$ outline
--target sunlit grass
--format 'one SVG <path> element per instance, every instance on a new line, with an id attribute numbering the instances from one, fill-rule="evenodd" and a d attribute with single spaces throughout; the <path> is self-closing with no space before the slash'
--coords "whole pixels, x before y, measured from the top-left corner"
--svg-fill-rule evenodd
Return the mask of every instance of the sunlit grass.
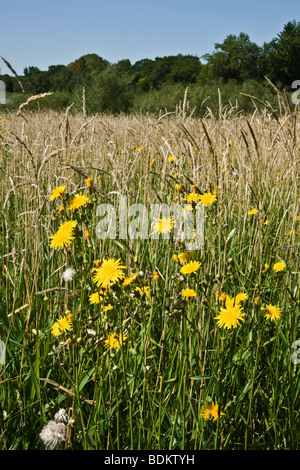
<path id="1" fill-rule="evenodd" d="M 292 361 L 293 342 L 298 339 L 299 313 L 299 176 L 300 140 L 283 125 L 256 115 L 251 121 L 252 134 L 245 117 L 197 120 L 182 114 L 158 120 L 150 116 L 125 117 L 95 116 L 87 125 L 82 116 L 68 116 L 49 112 L 16 117 L 13 113 L 6 116 L 1 135 L 1 220 L 0 339 L 6 344 L 6 362 L 0 366 L 0 448 L 5 449 L 43 449 L 45 445 L 39 433 L 61 408 L 68 414 L 65 439 L 59 446 L 72 449 L 299 449 L 299 366 Z M 187 253 L 184 241 L 175 239 L 173 219 L 162 218 L 153 237 L 143 240 L 119 236 L 122 225 L 119 212 L 121 196 L 126 196 L 128 207 L 133 204 L 190 204 L 193 211 L 198 203 L 204 204 L 205 232 L 203 248 Z M 115 240 L 101 240 L 97 235 L 97 205 L 112 204 L 116 209 L 117 234 Z"/>

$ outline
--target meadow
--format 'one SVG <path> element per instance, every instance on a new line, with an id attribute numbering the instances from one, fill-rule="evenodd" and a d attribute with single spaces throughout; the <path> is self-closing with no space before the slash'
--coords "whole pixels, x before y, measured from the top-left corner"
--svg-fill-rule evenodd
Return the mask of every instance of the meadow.
<path id="1" fill-rule="evenodd" d="M 174 113 L 155 115 L 86 115 L 84 106 L 82 112 L 30 111 L 25 103 L 18 111 L 2 114 L 0 121 L 1 170 L 0 336 L 3 362 L 0 366 L 0 450 L 53 448 L 77 450 L 299 450 L 300 335 L 299 331 L 300 297 L 299 241 L 300 229 L 299 181 L 300 155 L 299 110 L 291 108 L 284 96 L 278 94 L 278 109 L 257 108 L 258 101 L 253 100 L 253 113 L 248 115 L 219 101 L 219 113 L 213 113 L 209 108 L 202 119 L 194 117 L 186 94 Z M 97 207 L 106 202 L 118 208 L 120 196 L 126 196 L 129 205 L 139 203 L 148 208 L 151 204 L 187 205 L 192 213 L 200 203 L 204 208 L 204 242 L 202 247 L 187 251 L 184 241 L 174 237 L 173 218 L 160 218 L 152 228 L 158 236 L 142 240 L 128 237 L 102 240 L 97 235 Z"/>

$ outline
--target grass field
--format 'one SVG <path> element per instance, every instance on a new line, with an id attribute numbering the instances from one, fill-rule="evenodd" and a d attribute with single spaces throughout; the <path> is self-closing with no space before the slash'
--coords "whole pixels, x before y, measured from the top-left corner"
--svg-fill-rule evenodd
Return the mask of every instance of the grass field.
<path id="1" fill-rule="evenodd" d="M 300 340 L 299 325 L 299 237 L 300 233 L 299 178 L 300 145 L 299 116 L 282 106 L 282 113 L 256 112 L 247 117 L 221 105 L 218 117 L 209 112 L 202 120 L 192 117 L 185 99 L 175 113 L 160 116 L 110 116 L 47 112 L 28 112 L 25 107 L 16 112 L 0 116 L 1 218 L 0 337 L 2 343 L 2 363 L 0 367 L 0 449 L 42 449 L 56 446 L 63 449 L 130 450 L 185 450 L 212 449 L 246 450 L 300 449 L 299 402 L 300 380 L 296 341 Z M 120 196 L 126 196 L 129 206 L 138 202 L 148 208 L 152 204 L 189 204 L 192 212 L 204 201 L 204 244 L 200 249 L 186 251 L 184 240 L 177 239 L 168 220 L 158 226 L 158 236 L 145 239 L 120 238 L 101 240 L 97 235 L 97 207 L 107 202 L 118 209 Z M 117 229 L 121 220 L 117 209 Z"/>

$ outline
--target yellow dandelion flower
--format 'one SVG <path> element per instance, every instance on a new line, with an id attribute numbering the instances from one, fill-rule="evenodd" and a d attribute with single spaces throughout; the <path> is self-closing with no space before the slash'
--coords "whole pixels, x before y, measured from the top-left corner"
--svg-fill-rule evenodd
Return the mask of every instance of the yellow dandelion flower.
<path id="1" fill-rule="evenodd" d="M 194 257 L 195 255 L 193 251 L 186 251 L 188 252 L 183 252 L 179 253 L 178 257 L 181 264 L 184 264 L 190 261 L 195 258 Z"/>
<path id="2" fill-rule="evenodd" d="M 50 247 L 56 249 L 62 249 L 69 246 L 73 241 L 75 237 L 74 236 L 72 231 L 68 230 L 61 230 L 59 229 L 55 234 L 49 237 L 51 241 L 50 243 Z"/>
<path id="3" fill-rule="evenodd" d="M 89 238 L 90 236 L 90 235 L 89 231 L 85 229 L 84 231 L 83 229 L 83 234 L 85 238 Z"/>
<path id="4" fill-rule="evenodd" d="M 153 279 L 156 283 L 159 282 L 160 278 L 160 277 L 157 271 L 153 271 Z"/>
<path id="5" fill-rule="evenodd" d="M 52 190 L 50 198 L 50 201 L 52 201 L 59 197 L 63 197 L 66 187 L 67 186 L 60 186 Z"/>
<path id="6" fill-rule="evenodd" d="M 182 188 L 181 184 L 177 183 L 175 184 L 175 188 L 178 192 L 182 192 Z"/>
<path id="7" fill-rule="evenodd" d="M 118 335 L 114 333 L 108 336 L 104 343 L 106 347 L 111 349 L 118 350 L 123 344 L 126 341 L 127 337 L 125 334 L 119 335 Z"/>
<path id="8" fill-rule="evenodd" d="M 185 298 L 196 297 L 197 295 L 197 293 L 192 289 L 187 288 L 185 289 L 181 292 L 181 296 Z"/>
<path id="9" fill-rule="evenodd" d="M 199 195 L 199 203 L 205 206 L 209 206 L 213 204 L 217 199 L 216 194 L 208 193 L 204 193 L 203 195 Z"/>
<path id="10" fill-rule="evenodd" d="M 140 287 L 136 287 L 136 289 L 140 295 L 141 299 L 142 298 L 144 297 L 149 299 L 150 297 L 150 288 L 147 286 L 143 286 L 142 288 Z"/>
<path id="11" fill-rule="evenodd" d="M 186 274 L 191 274 L 196 273 L 196 271 L 200 268 L 201 264 L 200 262 L 196 261 L 189 261 L 191 262 L 187 262 L 180 270 L 181 273 L 185 275 Z"/>
<path id="12" fill-rule="evenodd" d="M 189 194 L 186 197 L 187 202 L 189 203 L 193 202 L 197 202 L 200 197 L 201 196 L 197 193 L 193 192 Z"/>
<path id="13" fill-rule="evenodd" d="M 260 298 L 259 300 L 259 296 L 257 296 L 257 298 L 256 296 L 254 300 L 256 305 L 258 305 Z"/>
<path id="14" fill-rule="evenodd" d="M 227 329 L 235 328 L 240 325 L 240 321 L 244 321 L 245 314 L 239 304 L 234 305 L 234 300 L 227 295 L 226 300 L 225 308 L 221 308 L 219 314 L 215 318 L 217 321 L 217 326 L 220 328 L 225 327 L 223 328 Z"/>
<path id="15" fill-rule="evenodd" d="M 65 316 L 58 320 L 57 322 L 62 333 L 72 328 L 72 325 L 68 317 L 69 316 Z"/>
<path id="16" fill-rule="evenodd" d="M 270 266 L 268 263 L 265 263 L 265 269 L 266 271 L 269 270 Z"/>
<path id="17" fill-rule="evenodd" d="M 103 299 L 103 297 L 99 295 L 99 292 L 96 292 L 94 293 L 89 296 L 89 300 L 90 304 L 99 304 Z"/>
<path id="18" fill-rule="evenodd" d="M 179 258 L 177 254 L 173 254 L 172 256 L 173 262 L 174 260 L 177 264 L 179 262 Z"/>
<path id="19" fill-rule="evenodd" d="M 126 266 L 121 265 L 121 260 L 119 259 L 117 260 L 113 258 L 107 258 L 109 259 L 104 259 L 100 267 L 94 269 L 94 273 L 93 280 L 97 285 L 97 287 L 101 287 L 108 288 L 112 282 L 114 284 L 125 277 L 123 270 Z"/>
<path id="20" fill-rule="evenodd" d="M 168 158 L 168 162 L 173 162 L 174 160 L 174 156 L 169 156 Z"/>
<path id="21" fill-rule="evenodd" d="M 210 420 L 217 421 L 219 413 L 219 407 L 217 403 L 216 404 L 212 401 L 203 406 L 202 410 L 201 415 L 205 420 Z M 224 416 L 225 414 L 226 413 L 222 412 L 221 411 L 220 416 Z"/>
<path id="22" fill-rule="evenodd" d="M 241 302 L 243 302 L 248 299 L 248 294 L 246 293 L 240 293 L 235 296 L 235 304 L 237 304 Z"/>
<path id="23" fill-rule="evenodd" d="M 259 211 L 257 209 L 253 209 L 249 211 L 248 210 L 248 215 L 256 215 Z"/>
<path id="24" fill-rule="evenodd" d="M 138 273 L 135 273 L 129 276 L 130 277 L 125 278 L 122 284 L 125 287 L 129 285 L 137 279 Z"/>
<path id="25" fill-rule="evenodd" d="M 53 335 L 57 337 L 61 334 L 61 330 L 60 330 L 58 322 L 55 322 L 52 326 L 52 335 Z"/>
<path id="26" fill-rule="evenodd" d="M 93 187 L 93 183 L 92 178 L 88 177 L 85 181 L 86 181 L 86 184 L 89 189 L 91 189 Z"/>
<path id="27" fill-rule="evenodd" d="M 87 196 L 83 194 L 76 194 L 72 200 L 69 206 L 70 209 L 75 210 L 81 208 L 87 204 L 91 202 L 88 196 Z"/>
<path id="28" fill-rule="evenodd" d="M 279 263 L 275 263 L 273 267 L 273 271 L 276 272 L 281 272 L 285 270 L 286 268 L 286 263 L 284 262 L 277 262 Z"/>
<path id="29" fill-rule="evenodd" d="M 282 314 L 282 310 L 278 307 L 270 304 L 265 306 L 265 311 L 266 309 L 265 318 L 271 321 L 276 321 L 280 319 Z"/>
<path id="30" fill-rule="evenodd" d="M 103 310 L 104 312 L 113 310 L 113 306 L 110 304 L 109 304 L 105 306 L 104 305 Z"/>
<path id="31" fill-rule="evenodd" d="M 160 219 L 154 224 L 154 228 L 155 232 L 164 233 L 170 232 L 174 227 L 175 222 L 173 217 L 166 218 L 164 217 Z"/>

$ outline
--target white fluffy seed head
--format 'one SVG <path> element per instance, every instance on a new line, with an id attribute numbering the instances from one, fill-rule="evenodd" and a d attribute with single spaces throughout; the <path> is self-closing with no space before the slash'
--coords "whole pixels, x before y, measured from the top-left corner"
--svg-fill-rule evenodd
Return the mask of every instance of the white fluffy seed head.
<path id="1" fill-rule="evenodd" d="M 49 421 L 44 427 L 40 433 L 40 437 L 44 444 L 47 449 L 54 449 L 65 441 L 66 437 L 66 427 L 64 423 L 60 422 L 53 421 Z"/>
<path id="2" fill-rule="evenodd" d="M 75 270 L 72 268 L 68 268 L 63 272 L 62 276 L 66 283 L 67 282 L 72 281 L 74 278 L 76 274 Z"/>

